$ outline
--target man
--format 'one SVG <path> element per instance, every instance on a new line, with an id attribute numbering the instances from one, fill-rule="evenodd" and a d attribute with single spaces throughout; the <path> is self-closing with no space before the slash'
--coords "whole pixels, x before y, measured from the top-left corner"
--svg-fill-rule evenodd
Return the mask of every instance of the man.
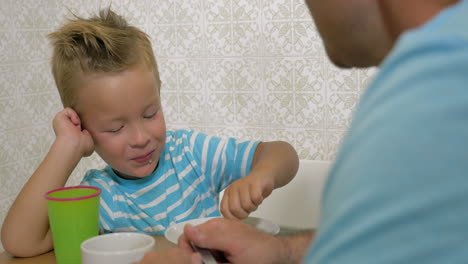
<path id="1" fill-rule="evenodd" d="M 307 4 L 313 16 L 329 57 L 337 65 L 343 67 L 362 67 L 379 65 L 381 70 L 363 95 L 354 115 L 354 119 L 328 178 L 323 194 L 320 224 L 317 233 L 285 238 L 271 237 L 236 221 L 220 219 L 196 227 L 186 226 L 184 235 L 179 241 L 180 249 L 168 253 L 147 255 L 142 263 L 150 263 L 154 259 L 170 257 L 185 258 L 195 263 L 201 259 L 199 255 L 190 253 L 189 241 L 201 247 L 223 251 L 227 259 L 232 263 L 353 263 L 426 263 L 468 263 L 468 177 L 468 89 L 468 0 L 306 0 Z"/>

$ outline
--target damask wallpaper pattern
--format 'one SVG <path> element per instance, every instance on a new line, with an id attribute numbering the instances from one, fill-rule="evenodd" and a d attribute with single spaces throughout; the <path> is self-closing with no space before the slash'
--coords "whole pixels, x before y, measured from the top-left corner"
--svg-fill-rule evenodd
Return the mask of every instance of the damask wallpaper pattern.
<path id="1" fill-rule="evenodd" d="M 163 83 L 161 94 L 168 128 L 190 128 L 216 135 L 265 140 L 286 140 L 295 146 L 301 159 L 330 161 L 334 159 L 337 148 L 349 123 L 358 98 L 373 74 L 373 70 L 338 70 L 327 59 L 317 32 L 306 8 L 301 0 L 48 0 L 1 0 L 0 8 L 0 218 L 2 222 L 9 207 L 24 183 L 42 160 L 54 138 L 51 122 L 56 112 L 62 108 L 50 71 L 51 48 L 45 36 L 57 28 L 72 13 L 86 17 L 111 4 L 113 10 L 127 18 L 130 23 L 143 29 L 152 39 Z M 69 185 L 77 184 L 86 170 L 104 164 L 94 155 L 81 161 L 69 181 Z"/>

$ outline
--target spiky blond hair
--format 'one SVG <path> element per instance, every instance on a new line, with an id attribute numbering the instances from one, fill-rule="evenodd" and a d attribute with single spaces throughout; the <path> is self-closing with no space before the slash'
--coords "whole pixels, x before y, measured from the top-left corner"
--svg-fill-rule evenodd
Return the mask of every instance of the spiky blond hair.
<path id="1" fill-rule="evenodd" d="M 159 76 L 157 66 L 149 37 L 139 29 L 128 24 L 125 19 L 108 8 L 100 11 L 99 15 L 86 19 L 75 16 L 55 32 L 48 34 L 53 46 L 52 65 L 52 72 L 64 107 L 74 107 L 76 103 L 76 90 L 81 78 L 87 74 L 102 73 L 116 73 L 127 69 L 139 63 L 144 63 L 155 73 L 155 79 L 159 82 Z"/>

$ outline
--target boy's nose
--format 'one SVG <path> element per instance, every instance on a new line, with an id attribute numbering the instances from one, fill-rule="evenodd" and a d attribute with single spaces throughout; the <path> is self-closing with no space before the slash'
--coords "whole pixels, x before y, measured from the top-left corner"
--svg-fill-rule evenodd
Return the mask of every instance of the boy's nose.
<path id="1" fill-rule="evenodd" d="M 145 147 L 149 142 L 150 138 L 148 134 L 144 128 L 140 125 L 135 125 L 131 131 L 131 135 L 129 137 L 129 141 L 131 146 L 134 147 Z"/>

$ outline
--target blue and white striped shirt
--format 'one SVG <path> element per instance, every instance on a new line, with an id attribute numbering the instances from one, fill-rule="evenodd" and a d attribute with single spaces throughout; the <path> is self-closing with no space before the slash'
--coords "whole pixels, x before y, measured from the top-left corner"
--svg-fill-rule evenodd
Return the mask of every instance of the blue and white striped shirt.
<path id="1" fill-rule="evenodd" d="M 135 180 L 129 180 L 118 177 L 109 165 L 101 170 L 89 170 L 80 185 L 89 185 L 101 188 L 100 224 L 101 232 L 135 231 L 156 235 L 163 235 L 165 230 L 172 224 L 201 217 L 219 216 L 219 193 L 231 183 L 249 174 L 255 150 L 259 142 L 255 141 L 239 141 L 233 138 L 221 138 L 186 130 L 167 131 L 166 144 L 160 157 L 157 169 L 150 175 L 144 178 Z"/>

